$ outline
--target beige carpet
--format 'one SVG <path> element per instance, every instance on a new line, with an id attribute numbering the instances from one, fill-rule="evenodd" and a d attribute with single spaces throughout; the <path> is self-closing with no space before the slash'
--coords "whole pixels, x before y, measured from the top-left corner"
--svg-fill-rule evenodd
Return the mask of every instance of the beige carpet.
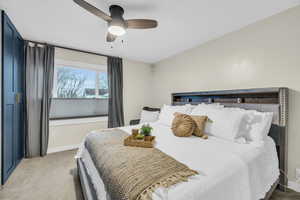
<path id="1" fill-rule="evenodd" d="M 43 158 L 24 159 L 17 168 L 5 185 L 2 191 L 0 191 L 0 199 L 3 200 L 83 200 L 81 192 L 80 185 L 77 175 L 76 164 L 74 159 L 75 151 L 66 151 L 64 152 L 50 154 Z"/>
<path id="2" fill-rule="evenodd" d="M 0 192 L 0 199 L 3 200 L 83 200 L 79 180 L 77 175 L 76 164 L 74 159 L 75 151 L 67 151 L 59 153 L 51 154 L 43 158 L 26 159 L 22 161 L 10 178 L 4 187 Z M 300 194 L 290 191 L 287 193 L 282 193 L 276 190 L 271 200 L 300 200 Z"/>

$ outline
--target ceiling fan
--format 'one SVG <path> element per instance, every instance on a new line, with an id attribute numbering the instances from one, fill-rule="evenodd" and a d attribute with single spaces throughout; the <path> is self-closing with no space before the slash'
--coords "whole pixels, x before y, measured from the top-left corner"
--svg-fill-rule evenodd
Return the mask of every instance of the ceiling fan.
<path id="1" fill-rule="evenodd" d="M 114 42 L 117 37 L 125 34 L 126 33 L 126 29 L 148 29 L 155 28 L 158 26 L 158 22 L 156 20 L 144 19 L 132 19 L 126 20 L 123 18 L 124 10 L 121 6 L 116 5 L 112 5 L 109 7 L 110 15 L 111 16 L 108 15 L 104 12 L 83 0 L 73 0 L 74 2 L 83 8 L 106 21 L 108 24 L 108 32 L 106 37 L 106 41 L 109 42 Z"/>

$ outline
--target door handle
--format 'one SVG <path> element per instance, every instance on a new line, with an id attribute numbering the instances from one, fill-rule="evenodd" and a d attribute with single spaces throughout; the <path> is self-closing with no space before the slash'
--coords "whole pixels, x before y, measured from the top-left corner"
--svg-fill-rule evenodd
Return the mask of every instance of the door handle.
<path id="1" fill-rule="evenodd" d="M 16 93 L 15 97 L 15 101 L 18 105 L 21 101 L 21 97 L 22 97 L 21 93 Z"/>

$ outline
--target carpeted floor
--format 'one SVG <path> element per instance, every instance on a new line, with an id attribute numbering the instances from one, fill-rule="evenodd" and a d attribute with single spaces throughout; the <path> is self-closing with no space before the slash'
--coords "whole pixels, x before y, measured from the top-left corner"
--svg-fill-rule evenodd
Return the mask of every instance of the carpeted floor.
<path id="1" fill-rule="evenodd" d="M 43 158 L 24 159 L 19 165 L 15 171 L 9 179 L 0 193 L 0 199 L 3 200 L 83 200 L 80 184 L 77 174 L 76 165 L 74 158 L 76 151 L 66 151 L 64 152 L 50 154 Z"/>
<path id="2" fill-rule="evenodd" d="M 67 151 L 59 153 L 51 154 L 43 158 L 26 159 L 22 161 L 10 178 L 2 190 L 0 190 L 0 199 L 3 200 L 83 200 L 81 189 L 77 173 L 75 161 L 74 159 L 75 151 Z M 300 200 L 300 194 L 290 191 L 286 193 L 282 193 L 276 190 L 271 200 Z"/>

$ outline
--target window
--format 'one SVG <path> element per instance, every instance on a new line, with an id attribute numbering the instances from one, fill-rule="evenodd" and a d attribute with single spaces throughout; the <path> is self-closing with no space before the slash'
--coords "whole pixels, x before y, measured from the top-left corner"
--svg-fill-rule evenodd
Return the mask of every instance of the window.
<path id="1" fill-rule="evenodd" d="M 100 71 L 88 69 L 77 68 L 69 66 L 62 65 L 56 65 L 55 68 L 53 95 L 54 98 L 63 98 L 67 99 L 74 98 L 108 98 L 108 88 L 107 71 Z"/>
<path id="2" fill-rule="evenodd" d="M 62 119 L 71 118 L 88 117 L 103 116 L 107 115 L 108 109 L 108 90 L 107 67 L 100 65 L 93 65 L 84 63 L 56 60 L 54 72 L 53 89 L 53 98 L 51 107 L 50 118 L 53 119 Z"/>

